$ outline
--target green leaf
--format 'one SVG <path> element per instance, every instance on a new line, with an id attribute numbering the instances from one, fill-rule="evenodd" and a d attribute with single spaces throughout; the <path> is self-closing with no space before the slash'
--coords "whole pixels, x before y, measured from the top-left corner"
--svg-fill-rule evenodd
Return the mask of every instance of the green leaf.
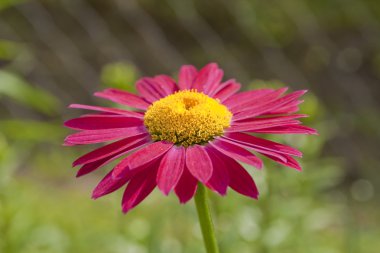
<path id="1" fill-rule="evenodd" d="M 41 89 L 32 86 L 21 78 L 15 74 L 6 71 L 0 70 L 0 96 L 5 95 L 10 97 L 27 106 L 31 107 L 39 112 L 49 115 L 51 115 L 58 111 L 60 105 L 60 101 L 55 97 L 49 93 Z"/>

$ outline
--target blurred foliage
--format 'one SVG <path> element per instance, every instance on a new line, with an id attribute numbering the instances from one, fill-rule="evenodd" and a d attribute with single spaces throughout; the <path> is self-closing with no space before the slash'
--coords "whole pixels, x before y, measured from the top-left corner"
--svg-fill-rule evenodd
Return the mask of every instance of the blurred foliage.
<path id="1" fill-rule="evenodd" d="M 6 95 L 24 104 L 33 108 L 39 112 L 50 115 L 56 113 L 60 105 L 59 100 L 50 94 L 43 90 L 38 88 L 33 87 L 21 78 L 14 74 L 6 71 L 0 70 L 0 96 Z"/>
<path id="2" fill-rule="evenodd" d="M 104 66 L 101 73 L 101 77 L 102 85 L 105 86 L 115 88 L 123 89 L 132 92 L 136 92 L 134 84 L 139 75 L 139 74 L 135 66 L 129 63 L 117 62 L 119 63 L 114 63 L 108 64 Z"/>
<path id="3" fill-rule="evenodd" d="M 26 0 L 0 0 L 0 12 L 3 9 L 8 8 L 6 7 L 14 6 L 14 5 L 22 3 L 28 1 Z"/>

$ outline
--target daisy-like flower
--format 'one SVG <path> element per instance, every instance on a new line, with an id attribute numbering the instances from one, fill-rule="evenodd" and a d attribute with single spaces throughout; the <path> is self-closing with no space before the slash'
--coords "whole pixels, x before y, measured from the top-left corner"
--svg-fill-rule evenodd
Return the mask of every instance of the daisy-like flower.
<path id="1" fill-rule="evenodd" d="M 94 190 L 92 195 L 95 199 L 115 191 L 126 185 L 122 201 L 122 212 L 127 212 L 147 197 L 156 186 L 167 196 L 173 190 L 181 203 L 186 203 L 194 196 L 199 182 L 221 195 L 226 195 L 228 187 L 243 195 L 256 199 L 259 195 L 255 182 L 239 162 L 245 163 L 260 169 L 263 161 L 255 154 L 263 155 L 283 165 L 299 170 L 302 168 L 293 157 L 301 157 L 302 153 L 294 148 L 258 137 L 253 134 L 316 134 L 316 130 L 302 125 L 298 119 L 307 116 L 302 114 L 295 114 L 302 101 L 298 99 L 307 91 L 302 90 L 286 94 L 287 88 L 275 89 L 262 89 L 239 92 L 241 85 L 232 79 L 221 83 L 223 72 L 216 63 L 210 63 L 199 71 L 192 65 L 181 66 L 178 83 L 167 75 L 161 75 L 150 78 L 141 78 L 136 84 L 139 95 L 116 89 L 107 89 L 101 92 L 96 92 L 95 96 L 110 100 L 127 107 L 123 109 L 74 104 L 69 107 L 96 111 L 96 114 L 88 114 L 66 121 L 65 126 L 80 131 L 65 138 L 65 146 L 112 142 L 80 157 L 72 165 L 80 167 L 77 176 L 85 175 L 123 156 L 123 158 L 100 182 Z"/>

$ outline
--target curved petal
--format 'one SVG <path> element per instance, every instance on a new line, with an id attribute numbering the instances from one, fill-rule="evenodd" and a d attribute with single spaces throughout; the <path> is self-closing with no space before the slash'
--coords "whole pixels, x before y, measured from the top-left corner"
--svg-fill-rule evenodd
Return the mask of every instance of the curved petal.
<path id="1" fill-rule="evenodd" d="M 165 95 L 169 95 L 174 93 L 174 92 L 178 91 L 178 88 L 176 83 L 174 79 L 173 80 L 170 76 L 164 75 L 157 75 L 159 76 L 155 76 L 154 79 L 161 87 L 164 90 L 165 94 Z"/>
<path id="2" fill-rule="evenodd" d="M 161 141 L 155 142 L 150 144 L 134 153 L 124 159 L 114 168 L 113 175 L 116 178 L 122 177 L 127 171 L 132 170 L 143 167 L 143 166 L 148 165 L 153 162 L 160 158 L 171 148 L 174 144 Z"/>
<path id="3" fill-rule="evenodd" d="M 214 142 L 210 142 L 210 146 L 211 145 L 220 152 L 227 156 L 232 157 L 230 158 L 236 159 L 244 163 L 248 164 L 257 168 L 261 169 L 263 164 L 261 160 L 256 156 L 250 152 L 243 148 L 230 142 L 227 142 L 220 138 Z"/>
<path id="4" fill-rule="evenodd" d="M 253 131 L 257 133 L 276 134 L 303 134 L 314 135 L 318 135 L 318 134 L 317 130 L 314 129 L 306 126 L 296 125 L 283 125 L 285 126 L 274 127 L 257 130 Z"/>
<path id="5" fill-rule="evenodd" d="M 192 87 L 196 77 L 197 77 L 198 72 L 196 68 L 194 66 L 190 65 L 185 65 L 181 67 L 179 74 L 179 78 L 178 85 L 181 91 L 182 90 L 190 90 Z"/>
<path id="6" fill-rule="evenodd" d="M 198 145 L 193 145 L 195 146 L 188 147 L 186 150 L 186 165 L 192 175 L 196 178 L 203 183 L 205 183 L 209 180 L 212 175 L 213 167 L 212 168 L 212 163 L 209 156 L 206 151 L 203 147 Z"/>
<path id="7" fill-rule="evenodd" d="M 237 121 L 262 115 L 263 115 L 268 112 L 278 109 L 292 101 L 297 99 L 301 96 L 307 91 L 303 90 L 300 90 L 302 91 L 297 91 L 289 94 L 283 97 L 269 103 L 266 103 L 262 105 L 258 106 L 246 107 L 244 110 L 237 113 L 233 116 L 234 121 Z"/>
<path id="8" fill-rule="evenodd" d="M 105 157 L 99 160 L 95 160 L 95 161 L 84 164 L 78 171 L 76 176 L 79 177 L 85 175 L 94 171 L 99 168 L 104 166 L 124 155 L 135 150 L 140 148 L 146 145 L 149 142 L 146 140 L 142 140 L 130 146 L 126 147 L 118 152 L 111 155 Z"/>
<path id="9" fill-rule="evenodd" d="M 138 80 L 136 84 L 136 87 L 140 95 L 146 99 L 148 101 L 152 103 L 157 100 L 161 99 L 167 95 L 165 91 L 161 86 L 160 84 L 156 82 L 153 78 L 143 78 L 139 80 Z"/>
<path id="10" fill-rule="evenodd" d="M 73 167 L 83 164 L 90 163 L 111 156 L 120 152 L 124 150 L 129 147 L 131 147 L 137 143 L 141 142 L 143 140 L 147 140 L 148 133 L 147 135 L 147 133 L 139 135 L 128 138 L 123 139 L 118 141 L 104 146 L 94 150 L 80 157 L 73 162 Z"/>
<path id="11" fill-rule="evenodd" d="M 138 127 L 120 128 L 112 129 L 90 130 L 86 130 L 67 136 L 64 141 L 64 144 L 68 146 L 74 145 L 91 144 L 104 142 L 118 139 L 130 137 L 142 134 L 147 133 L 144 126 L 140 126 Z"/>
<path id="12" fill-rule="evenodd" d="M 229 132 L 254 132 L 252 131 L 268 128 L 281 126 L 286 125 L 297 125 L 301 123 L 300 121 L 294 119 L 302 118 L 307 116 L 308 115 L 303 115 L 297 114 L 299 115 L 277 116 L 278 117 L 259 118 L 253 118 L 248 121 L 244 121 L 234 122 L 232 126 L 225 131 Z"/>
<path id="13" fill-rule="evenodd" d="M 231 112 L 235 114 L 240 113 L 246 111 L 251 111 L 256 108 L 260 108 L 266 105 L 271 104 L 271 102 L 276 101 L 286 92 L 288 88 L 286 87 L 284 88 L 278 89 L 258 97 L 249 99 L 243 102 L 243 100 L 235 105 L 234 104 L 231 108 Z"/>
<path id="14" fill-rule="evenodd" d="M 86 105 L 78 104 L 72 104 L 68 107 L 70 108 L 81 109 L 97 111 L 114 114 L 127 116 L 131 117 L 142 118 L 145 116 L 142 113 L 124 110 L 120 109 L 103 107 Z"/>
<path id="15" fill-rule="evenodd" d="M 264 139 L 250 135 L 242 133 L 228 133 L 225 138 L 231 139 L 240 143 L 242 143 L 254 149 L 271 151 L 277 153 L 302 157 L 302 153 L 299 151 L 291 147 Z"/>
<path id="16" fill-rule="evenodd" d="M 135 108 L 145 110 L 148 108 L 149 105 L 150 104 L 140 97 L 134 94 L 124 91 L 116 89 L 106 89 L 105 91 L 99 92 L 94 93 L 95 96 L 110 100 L 111 101 L 121 104 L 129 106 Z"/>
<path id="17" fill-rule="evenodd" d="M 251 102 L 254 100 L 273 92 L 275 90 L 271 89 L 256 89 L 258 90 L 254 90 L 237 93 L 238 94 L 233 95 L 224 101 L 224 103 L 228 108 L 233 109 L 233 108 L 241 105 L 242 104 Z"/>
<path id="18" fill-rule="evenodd" d="M 230 177 L 229 185 L 232 189 L 241 194 L 252 198 L 257 199 L 259 194 L 257 187 L 254 181 L 247 171 L 238 163 L 234 160 L 226 156 L 221 159 L 225 160 L 227 169 Z"/>
<path id="19" fill-rule="evenodd" d="M 104 115 L 98 116 L 88 115 L 84 117 L 75 118 L 64 122 L 64 125 L 72 129 L 81 130 L 96 130 L 100 129 L 119 128 L 123 128 L 135 126 L 143 125 L 143 119 L 139 118 L 122 116 L 123 115 Z"/>
<path id="20" fill-rule="evenodd" d="M 236 81 L 232 79 L 220 85 L 220 88 L 215 90 L 212 95 L 210 93 L 209 95 L 216 99 L 220 99 L 218 100 L 222 102 L 224 101 L 240 90 L 241 86 L 239 83 L 235 82 Z"/>
<path id="21" fill-rule="evenodd" d="M 119 179 L 114 179 L 112 176 L 112 171 L 110 171 L 98 184 L 95 188 L 92 193 L 92 199 L 96 199 L 103 196 L 113 192 L 117 190 L 123 186 L 133 177 L 134 173 L 135 172 L 132 172 L 124 177 Z"/>
<path id="22" fill-rule="evenodd" d="M 133 177 L 128 184 L 124 193 L 122 201 L 122 212 L 126 213 L 136 206 L 142 201 L 153 191 L 156 186 L 157 164 L 154 168 L 150 168 L 142 171 Z"/>
<path id="23" fill-rule="evenodd" d="M 223 74 L 223 70 L 219 69 L 217 64 L 215 63 L 209 63 L 204 67 L 200 70 L 193 84 L 192 88 L 195 89 L 200 92 L 204 92 L 205 94 L 209 94 L 209 92 L 212 92 L 219 85 L 221 80 L 222 80 Z"/>
<path id="24" fill-rule="evenodd" d="M 277 158 L 277 157 L 266 154 L 262 154 L 264 155 L 278 163 L 285 166 L 296 169 L 296 170 L 301 171 L 302 169 L 298 162 L 292 157 L 287 155 L 285 155 L 286 159 L 285 163 L 284 161 Z"/>
<path id="25" fill-rule="evenodd" d="M 187 167 L 185 166 L 183 173 L 175 188 L 175 192 L 181 204 L 182 203 L 183 204 L 189 201 L 195 194 L 197 187 L 198 182 L 196 178 L 192 176 Z"/>
<path id="26" fill-rule="evenodd" d="M 173 146 L 164 156 L 160 163 L 157 175 L 157 185 L 160 190 L 167 196 L 171 190 L 176 186 L 183 172 L 185 164 L 185 148 L 181 146 Z"/>
<path id="27" fill-rule="evenodd" d="M 221 195 L 226 195 L 229 182 L 230 179 L 228 171 L 226 167 L 226 163 L 225 162 L 215 149 L 211 148 L 213 147 L 208 147 L 206 150 L 212 162 L 213 170 L 211 178 L 207 181 L 206 186 L 211 189 L 217 192 Z"/>

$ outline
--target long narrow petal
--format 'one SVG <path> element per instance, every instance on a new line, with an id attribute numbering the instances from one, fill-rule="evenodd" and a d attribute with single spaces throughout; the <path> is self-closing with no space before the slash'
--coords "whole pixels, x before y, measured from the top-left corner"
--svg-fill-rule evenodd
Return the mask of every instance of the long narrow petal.
<path id="1" fill-rule="evenodd" d="M 233 95 L 224 101 L 224 103 L 227 107 L 231 109 L 245 103 L 251 102 L 257 99 L 270 93 L 274 92 L 274 90 L 272 89 L 256 89 L 258 90 L 254 90 L 237 93 L 238 94 Z"/>
<path id="2" fill-rule="evenodd" d="M 143 125 L 143 120 L 139 118 L 122 116 L 123 115 L 114 115 L 92 116 L 88 115 L 88 116 L 76 118 L 69 120 L 64 123 L 65 126 L 73 129 L 82 130 L 96 130 L 100 129 L 119 128 L 123 128 L 135 126 Z"/>
<path id="3" fill-rule="evenodd" d="M 175 188 L 175 192 L 181 204 L 182 203 L 183 204 L 189 201 L 195 194 L 197 188 L 198 180 L 194 177 L 191 174 L 186 166 L 185 167 L 185 168 L 180 179 L 177 184 Z"/>
<path id="4" fill-rule="evenodd" d="M 148 101 L 152 103 L 157 100 L 161 99 L 167 95 L 165 91 L 161 86 L 160 84 L 156 82 L 153 78 L 142 78 L 136 82 L 136 87 L 140 95 L 146 99 Z"/>
<path id="5" fill-rule="evenodd" d="M 99 160 L 95 160 L 95 161 L 84 164 L 78 171 L 76 176 L 79 177 L 87 174 L 94 171 L 99 168 L 104 166 L 124 155 L 125 155 L 130 152 L 132 152 L 146 145 L 149 142 L 146 140 L 142 140 L 138 142 L 121 150 L 118 152 L 103 158 Z"/>
<path id="6" fill-rule="evenodd" d="M 211 92 L 219 85 L 221 80 L 222 80 L 223 74 L 223 70 L 219 69 L 217 64 L 215 63 L 212 63 L 208 64 L 200 70 L 193 84 L 192 88 L 198 90 L 199 92 L 203 92 L 208 95 L 210 91 Z"/>
<path id="7" fill-rule="evenodd" d="M 253 148 L 259 148 L 257 149 L 272 151 L 277 153 L 290 155 L 295 156 L 302 157 L 302 153 L 299 151 L 291 147 L 264 139 L 250 135 L 242 133 L 228 133 L 226 136 L 227 138 L 238 141 L 240 143 L 246 144 L 247 145 Z"/>
<path id="8" fill-rule="evenodd" d="M 165 95 L 169 95 L 174 93 L 174 92 L 178 91 L 178 87 L 174 79 L 173 80 L 170 76 L 164 75 L 159 75 L 154 77 L 154 80 L 158 83 L 165 93 Z"/>
<path id="9" fill-rule="evenodd" d="M 133 177 L 134 173 L 135 172 L 132 172 L 124 177 L 119 179 L 114 179 L 112 176 L 112 171 L 110 171 L 98 184 L 93 191 L 92 196 L 93 200 L 113 192 L 117 190 L 123 186 Z"/>
<path id="10" fill-rule="evenodd" d="M 146 130 L 144 126 L 137 127 L 121 128 L 113 129 L 91 130 L 86 130 L 67 136 L 64 142 L 66 146 L 74 145 L 91 144 L 104 142 L 119 139 L 130 137 L 146 133 Z"/>
<path id="11" fill-rule="evenodd" d="M 211 145 L 220 152 L 227 156 L 228 156 L 255 167 L 261 169 L 263 164 L 261 160 L 256 156 L 250 152 L 243 148 L 230 142 L 227 142 L 220 138 L 214 142 L 210 142 L 210 146 Z"/>
<path id="12" fill-rule="evenodd" d="M 194 66 L 190 65 L 185 65 L 181 67 L 179 74 L 179 78 L 178 85 L 181 90 L 190 90 L 192 87 L 196 77 L 197 77 L 198 72 L 196 68 Z"/>
<path id="13" fill-rule="evenodd" d="M 230 187 L 237 192 L 241 194 L 252 198 L 257 199 L 259 194 L 257 187 L 254 181 L 247 171 L 238 163 L 234 160 L 226 156 L 221 159 L 225 160 L 226 164 L 226 168 L 228 169 L 230 179 L 229 184 Z"/>
<path id="14" fill-rule="evenodd" d="M 212 162 L 213 170 L 211 178 L 207 181 L 206 186 L 211 189 L 217 192 L 221 195 L 226 195 L 230 179 L 229 175 L 228 170 L 224 161 L 215 149 L 211 147 L 207 147 L 207 152 Z"/>
<path id="15" fill-rule="evenodd" d="M 287 95 L 272 102 L 256 107 L 249 107 L 238 113 L 234 114 L 234 120 L 241 120 L 258 116 L 263 115 L 268 112 L 278 109 L 292 101 L 297 99 L 305 93 L 307 91 L 298 91 Z"/>
<path id="16" fill-rule="evenodd" d="M 217 99 L 222 102 L 224 101 L 240 90 L 241 86 L 239 83 L 238 83 L 233 79 L 227 81 L 226 82 L 221 84 L 219 88 L 214 91 L 212 95 L 210 93 L 209 95 L 216 99 Z"/>
<path id="17" fill-rule="evenodd" d="M 243 142 L 235 139 L 231 139 L 227 137 L 220 137 L 225 141 L 241 147 L 245 149 L 251 149 L 261 154 L 266 154 L 274 156 L 283 161 L 286 162 L 287 160 L 285 156 L 285 155 L 279 153 L 274 151 L 272 151 L 265 149 L 259 147 L 253 146 L 248 143 Z"/>
<path id="18" fill-rule="evenodd" d="M 95 96 L 110 100 L 111 101 L 121 104 L 129 106 L 135 108 L 145 110 L 148 108 L 149 105 L 150 104 L 140 97 L 134 94 L 124 91 L 116 89 L 107 89 L 100 92 L 98 92 L 94 93 Z"/>
<path id="19" fill-rule="evenodd" d="M 142 201 L 153 191 L 156 186 L 157 165 L 154 167 L 150 168 L 143 171 L 133 177 L 128 184 L 123 196 L 122 203 L 122 210 L 125 214 Z"/>
<path id="20" fill-rule="evenodd" d="M 113 176 L 116 178 L 122 177 L 127 170 L 133 170 L 141 167 L 145 165 L 149 165 L 150 163 L 155 161 L 160 158 L 171 148 L 174 144 L 161 141 L 158 142 L 155 142 L 150 144 L 127 157 L 120 162 L 114 169 Z"/>
<path id="21" fill-rule="evenodd" d="M 247 100 L 243 102 L 243 100 L 232 107 L 231 110 L 234 114 L 239 113 L 246 111 L 251 111 L 256 108 L 261 108 L 268 104 L 271 105 L 274 101 L 278 101 L 279 98 L 286 92 L 288 88 L 286 87 L 279 89 L 274 91 L 255 98 L 253 99 L 247 99 Z"/>
<path id="22" fill-rule="evenodd" d="M 299 171 L 303 170 L 302 169 L 298 162 L 292 157 L 287 155 L 285 155 L 287 159 L 285 163 L 284 161 L 279 159 L 276 157 L 270 155 L 264 154 L 262 155 L 264 155 L 278 163 L 288 167 L 293 168 Z"/>
<path id="23" fill-rule="evenodd" d="M 128 116 L 130 117 L 143 118 L 144 116 L 142 113 L 138 112 L 129 111 L 120 109 L 104 107 L 94 106 L 78 104 L 72 104 L 68 107 L 70 108 L 81 109 L 97 111 L 108 113 L 110 113 L 120 115 Z"/>
<path id="24" fill-rule="evenodd" d="M 281 126 L 286 125 L 296 125 L 302 123 L 299 121 L 294 119 L 305 117 L 307 116 L 305 115 L 289 115 L 287 116 L 282 116 L 263 118 L 254 118 L 247 121 L 241 121 L 233 122 L 232 126 L 225 131 L 230 132 L 251 132 L 255 130 Z"/>
<path id="25" fill-rule="evenodd" d="M 298 125 L 286 125 L 284 126 L 274 127 L 256 130 L 253 132 L 258 133 L 277 134 L 303 134 L 314 135 L 318 135 L 318 132 L 314 129 L 309 127 Z"/>
<path id="26" fill-rule="evenodd" d="M 89 163 L 111 156 L 118 153 L 119 152 L 142 141 L 147 139 L 148 134 L 144 132 L 144 134 L 139 135 L 128 138 L 123 139 L 118 141 L 104 146 L 94 150 L 80 157 L 73 162 L 73 167 L 77 166 L 78 165 Z"/>
<path id="27" fill-rule="evenodd" d="M 160 190 L 167 196 L 171 190 L 176 186 L 183 172 L 185 164 L 185 148 L 181 146 L 173 146 L 164 156 L 160 163 L 157 175 L 157 185 Z"/>
<path id="28" fill-rule="evenodd" d="M 203 147 L 198 145 L 193 145 L 195 146 L 188 147 L 186 150 L 186 163 L 187 167 L 192 175 L 196 178 L 203 183 L 205 183 L 209 180 L 212 175 L 212 173 L 213 169 L 211 160 L 206 151 Z"/>

